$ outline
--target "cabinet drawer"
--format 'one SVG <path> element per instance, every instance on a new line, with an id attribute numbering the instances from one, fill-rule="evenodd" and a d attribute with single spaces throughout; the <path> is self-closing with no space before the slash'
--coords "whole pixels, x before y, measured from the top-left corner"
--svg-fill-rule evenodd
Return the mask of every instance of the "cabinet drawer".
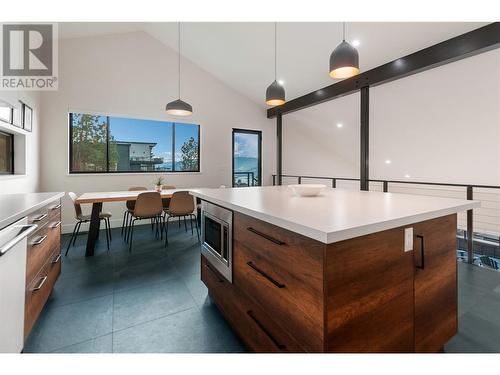
<path id="1" fill-rule="evenodd" d="M 60 201 L 56 201 L 48 206 L 49 220 L 51 222 L 57 222 L 61 220 L 61 206 Z"/>
<path id="2" fill-rule="evenodd" d="M 255 352 L 304 352 L 304 349 L 286 332 L 280 327 L 264 312 L 262 308 L 255 303 L 233 285 L 229 284 L 216 270 L 208 264 L 202 255 L 201 269 L 202 280 L 207 286 L 215 302 L 223 314 L 236 332 L 245 342 L 249 349 Z"/>
<path id="3" fill-rule="evenodd" d="M 235 215 L 235 228 L 233 254 L 233 281 L 235 286 L 252 297 L 288 332 L 292 332 L 296 339 L 305 345 L 307 351 L 323 351 L 323 328 L 323 268 L 322 261 L 324 254 L 324 245 L 293 233 L 285 236 L 283 229 L 275 230 L 274 226 L 240 215 Z M 283 243 L 274 242 L 265 237 L 270 237 Z"/>
<path id="4" fill-rule="evenodd" d="M 37 224 L 40 228 L 42 227 L 48 222 L 49 218 L 49 210 L 47 206 L 46 206 L 28 215 L 28 223 L 31 224 Z"/>
<path id="5" fill-rule="evenodd" d="M 39 230 L 33 235 L 28 238 L 27 262 L 26 279 L 27 285 L 31 283 L 35 277 L 40 271 L 52 253 L 56 251 L 60 253 L 60 225 L 56 226 L 57 225 L 50 223 Z"/>
<path id="6" fill-rule="evenodd" d="M 61 264 L 59 251 L 55 251 L 48 257 L 47 261 L 31 283 L 27 284 L 25 312 L 24 337 L 28 336 L 45 304 L 61 271 Z"/>

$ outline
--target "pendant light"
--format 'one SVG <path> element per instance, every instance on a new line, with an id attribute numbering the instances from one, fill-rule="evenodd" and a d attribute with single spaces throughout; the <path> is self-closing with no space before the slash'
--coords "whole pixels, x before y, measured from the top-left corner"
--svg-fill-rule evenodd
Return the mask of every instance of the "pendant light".
<path id="1" fill-rule="evenodd" d="M 345 22 L 343 22 L 343 39 L 341 43 L 337 46 L 330 56 L 330 70 L 329 75 L 333 78 L 348 78 L 359 74 L 359 55 L 357 50 L 352 45 L 345 41 Z"/>
<path id="2" fill-rule="evenodd" d="M 274 32 L 275 36 L 274 51 L 275 55 L 274 56 L 274 81 L 266 90 L 266 104 L 272 106 L 281 105 L 285 103 L 285 91 L 284 87 L 277 82 L 277 24 L 275 21 L 274 26 Z"/>
<path id="3" fill-rule="evenodd" d="M 178 22 L 178 94 L 179 98 L 178 99 L 168 103 L 166 106 L 166 113 L 171 115 L 178 116 L 186 116 L 191 115 L 193 111 L 192 106 L 188 103 L 180 99 L 181 75 L 181 65 L 180 58 L 181 60 L 180 39 L 180 32 L 181 34 L 180 26 L 180 22 Z"/>

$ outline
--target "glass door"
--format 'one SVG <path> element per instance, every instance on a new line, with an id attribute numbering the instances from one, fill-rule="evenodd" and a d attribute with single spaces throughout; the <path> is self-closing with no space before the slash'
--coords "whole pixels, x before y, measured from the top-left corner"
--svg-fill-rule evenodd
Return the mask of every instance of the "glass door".
<path id="1" fill-rule="evenodd" d="M 233 187 L 261 186 L 262 177 L 261 174 L 262 165 L 261 154 L 262 132 L 260 131 L 241 129 L 233 129 L 232 137 L 233 141 L 233 156 L 232 181 Z"/>

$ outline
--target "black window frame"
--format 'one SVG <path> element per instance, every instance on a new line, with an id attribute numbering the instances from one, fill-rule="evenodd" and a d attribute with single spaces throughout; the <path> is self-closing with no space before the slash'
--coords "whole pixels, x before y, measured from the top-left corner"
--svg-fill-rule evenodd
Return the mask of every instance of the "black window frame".
<path id="1" fill-rule="evenodd" d="M 73 114 L 90 114 L 92 113 L 78 112 L 69 112 L 69 174 L 144 174 L 192 173 L 199 173 L 201 170 L 201 150 L 200 125 L 196 124 L 177 122 L 177 124 L 197 126 L 198 130 L 197 135 L 198 141 L 197 156 L 198 154 L 197 165 L 197 169 L 195 170 L 184 171 L 180 170 L 175 170 L 175 128 L 176 122 L 168 121 L 163 121 L 172 124 L 172 171 L 143 171 L 139 170 L 119 171 L 111 171 L 109 168 L 109 154 L 110 126 L 109 121 L 110 117 L 116 117 L 111 115 L 97 114 L 92 114 L 106 117 L 106 171 L 73 171 L 73 128 L 72 124 L 73 120 Z M 152 121 L 148 119 L 138 119 L 134 117 L 129 117 L 132 119 Z M 152 120 L 155 121 L 162 121 L 160 120 Z"/>
<path id="2" fill-rule="evenodd" d="M 258 130 L 247 129 L 237 128 L 232 128 L 232 152 L 231 156 L 232 160 L 232 170 L 231 175 L 232 183 L 232 187 L 235 187 L 234 170 L 235 165 L 234 164 L 234 151 L 235 137 L 235 133 L 251 134 L 258 135 L 258 173 L 259 179 L 258 184 L 252 186 L 262 186 L 262 131 Z"/>
<path id="3" fill-rule="evenodd" d="M 13 134 L 2 131 L 0 131 L 0 135 L 4 135 L 9 137 L 11 141 L 10 142 L 11 147 L 10 154 L 10 170 L 11 171 L 7 172 L 0 171 L 0 175 L 3 176 L 15 175 L 14 166 L 14 149 L 15 151 L 14 142 L 14 136 Z"/>

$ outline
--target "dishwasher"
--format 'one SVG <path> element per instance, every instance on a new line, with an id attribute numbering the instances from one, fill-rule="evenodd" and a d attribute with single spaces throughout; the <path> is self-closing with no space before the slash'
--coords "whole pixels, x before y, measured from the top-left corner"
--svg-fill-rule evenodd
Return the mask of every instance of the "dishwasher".
<path id="1" fill-rule="evenodd" d="M 36 230 L 37 224 L 28 225 L 27 217 L 20 220 L 0 230 L 0 353 L 19 353 L 23 350 L 24 330 L 25 300 L 26 260 L 27 256 L 27 236 Z"/>

